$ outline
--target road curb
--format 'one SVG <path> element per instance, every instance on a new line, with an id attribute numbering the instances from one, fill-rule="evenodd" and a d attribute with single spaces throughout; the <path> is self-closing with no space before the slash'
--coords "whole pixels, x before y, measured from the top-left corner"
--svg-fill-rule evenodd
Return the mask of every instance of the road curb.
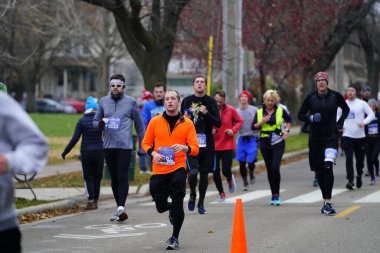
<path id="1" fill-rule="evenodd" d="M 45 204 L 18 209 L 17 210 L 17 216 L 25 215 L 30 214 L 34 214 L 41 213 L 45 211 L 49 211 L 57 209 L 62 209 L 73 208 L 77 206 L 81 201 L 80 200 L 70 199 L 67 199 L 59 201 Z"/>

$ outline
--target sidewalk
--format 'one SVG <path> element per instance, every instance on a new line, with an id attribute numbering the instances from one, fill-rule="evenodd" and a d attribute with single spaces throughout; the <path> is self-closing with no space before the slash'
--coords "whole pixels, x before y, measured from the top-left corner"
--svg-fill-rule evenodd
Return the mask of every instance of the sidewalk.
<path id="1" fill-rule="evenodd" d="M 32 188 L 35 193 L 38 200 L 56 200 L 57 202 L 36 206 L 29 207 L 17 210 L 18 215 L 28 214 L 41 212 L 45 210 L 51 210 L 59 208 L 72 208 L 79 204 L 80 205 L 84 205 L 87 200 L 84 186 L 80 188 Z M 41 178 L 55 175 L 81 171 L 81 165 L 80 161 L 76 161 L 72 162 L 67 162 L 63 164 L 46 166 L 35 178 Z M 139 187 L 135 186 L 130 186 L 129 191 L 129 195 L 137 197 L 140 196 L 145 196 L 149 194 L 149 185 L 147 184 Z M 34 197 L 30 189 L 16 189 L 15 192 L 16 197 L 28 199 L 33 199 Z M 290 153 L 285 153 L 283 157 L 283 161 L 289 160 L 295 157 L 309 154 L 308 153 L 308 149 L 303 150 Z M 113 198 L 111 187 L 101 187 L 100 201 L 107 199 Z M 290 134 L 297 134 L 301 131 L 299 126 L 296 126 L 291 129 Z M 239 167 L 235 165 L 232 169 L 235 174 L 239 174 Z M 259 167 L 264 165 L 264 161 L 258 161 L 255 166 Z M 211 178 L 212 174 L 210 174 Z"/>

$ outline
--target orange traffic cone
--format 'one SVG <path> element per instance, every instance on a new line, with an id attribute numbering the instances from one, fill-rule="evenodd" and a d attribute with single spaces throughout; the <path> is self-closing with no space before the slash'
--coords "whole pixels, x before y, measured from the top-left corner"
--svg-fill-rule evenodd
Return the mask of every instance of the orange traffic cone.
<path id="1" fill-rule="evenodd" d="M 231 249 L 230 253 L 248 253 L 246 238 L 245 228 L 244 217 L 243 208 L 241 199 L 236 199 L 235 211 L 233 229 L 232 236 Z"/>

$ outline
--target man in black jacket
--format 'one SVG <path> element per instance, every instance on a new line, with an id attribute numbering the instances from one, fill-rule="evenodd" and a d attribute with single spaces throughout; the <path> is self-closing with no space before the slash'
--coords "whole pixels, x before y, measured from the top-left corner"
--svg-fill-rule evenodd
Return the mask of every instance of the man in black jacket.
<path id="1" fill-rule="evenodd" d="M 321 212 L 328 215 L 333 215 L 336 213 L 331 204 L 332 189 L 334 181 L 333 166 L 337 155 L 338 143 L 338 131 L 343 128 L 343 124 L 349 112 L 349 108 L 341 94 L 328 88 L 328 74 L 324 72 L 318 72 L 314 78 L 317 90 L 308 95 L 303 102 L 298 114 L 299 120 L 310 123 L 309 146 L 309 162 L 311 170 L 315 172 L 322 194 L 324 202 Z M 338 121 L 336 121 L 338 107 L 342 108 L 342 114 Z"/>
<path id="2" fill-rule="evenodd" d="M 189 201 L 187 206 L 189 211 L 193 211 L 195 207 L 197 178 L 198 172 L 200 173 L 199 191 L 198 212 L 200 214 L 205 214 L 204 201 L 208 185 L 208 173 L 212 173 L 214 168 L 214 141 L 212 133 L 212 127 L 221 127 L 221 121 L 218 108 L 215 99 L 205 94 L 207 85 L 205 77 L 199 75 L 194 78 L 193 83 L 194 94 L 185 98 L 182 102 L 181 107 L 181 113 L 190 118 L 193 122 L 195 126 L 200 150 L 198 156 L 188 156 L 188 163 L 189 175 L 188 180 L 191 192 Z"/>

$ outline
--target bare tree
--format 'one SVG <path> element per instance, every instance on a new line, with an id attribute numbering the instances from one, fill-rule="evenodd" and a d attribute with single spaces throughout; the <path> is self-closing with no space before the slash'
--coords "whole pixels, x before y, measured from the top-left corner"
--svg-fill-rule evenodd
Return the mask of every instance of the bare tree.
<path id="1" fill-rule="evenodd" d="M 154 84 L 159 81 L 166 81 L 166 75 L 168 66 L 172 53 L 175 42 L 175 38 L 177 27 L 181 12 L 190 0 L 168 0 L 164 1 L 158 0 L 147 1 L 133 0 L 128 1 L 122 0 L 81 0 L 101 7 L 110 11 L 114 16 L 120 34 L 130 54 L 134 60 L 143 77 L 145 85 L 148 89 L 152 90 Z"/>
<path id="2" fill-rule="evenodd" d="M 308 62 L 310 63 L 303 68 L 303 91 L 305 95 L 310 92 L 314 86 L 313 77 L 316 72 L 327 69 L 330 65 L 339 50 L 347 40 L 352 32 L 355 31 L 370 11 L 373 4 L 379 0 L 369 0 L 367 1 L 355 1 L 354 4 L 348 5 L 344 8 L 331 27 L 321 38 L 321 42 L 318 47 L 319 50 L 324 53 Z"/>
<path id="3" fill-rule="evenodd" d="M 380 62 L 380 47 L 379 43 L 380 39 L 380 21 L 378 17 L 379 13 L 377 9 L 373 8 L 371 12 L 363 21 L 359 26 L 357 30 L 359 37 L 360 42 L 365 54 L 366 65 L 367 69 L 367 77 L 368 83 L 371 87 L 374 94 L 376 94 L 379 90 L 379 84 Z"/>
<path id="4" fill-rule="evenodd" d="M 14 92 L 17 100 L 21 100 L 24 92 L 26 92 L 28 99 L 27 108 L 29 112 L 33 110 L 36 87 L 45 71 L 50 67 L 52 62 L 59 51 L 63 49 L 63 43 L 65 36 L 70 28 L 65 10 L 65 4 L 60 1 L 54 0 L 50 1 L 32 0 L 26 0 L 18 1 L 14 0 L 0 4 L 0 55 L 2 60 L 0 63 L 0 77 L 7 82 L 12 92 Z"/>

